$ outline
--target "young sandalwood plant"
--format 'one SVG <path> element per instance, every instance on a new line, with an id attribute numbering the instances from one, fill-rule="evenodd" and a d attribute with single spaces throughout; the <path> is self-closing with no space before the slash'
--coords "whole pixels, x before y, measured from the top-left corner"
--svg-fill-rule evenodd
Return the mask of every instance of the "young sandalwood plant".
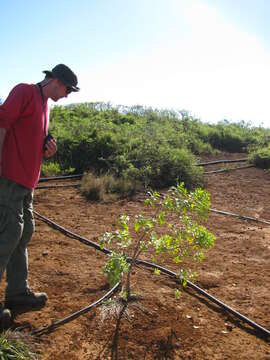
<path id="1" fill-rule="evenodd" d="M 215 239 L 214 235 L 206 229 L 203 223 L 207 220 L 210 207 L 210 196 L 208 192 L 199 187 L 190 193 L 184 186 L 184 182 L 178 185 L 170 189 L 167 194 L 163 196 L 156 192 L 150 192 L 145 204 L 152 209 L 151 215 L 145 215 L 141 214 L 137 215 L 132 219 L 128 216 L 124 214 L 119 217 L 117 229 L 115 232 L 106 232 L 100 239 L 101 248 L 107 245 L 111 246 L 113 250 L 105 266 L 104 271 L 107 276 L 111 286 L 112 286 L 122 278 L 123 284 L 123 289 L 122 296 L 128 302 L 131 298 L 131 276 L 132 270 L 139 256 L 143 254 L 151 254 L 153 262 L 156 262 L 163 254 L 173 260 L 173 262 L 179 265 L 179 277 L 184 287 L 187 280 L 195 276 L 195 271 L 191 269 L 193 264 L 204 259 L 204 252 L 213 246 Z M 188 262 L 188 269 L 184 264 Z M 179 290 L 177 290 L 175 295 L 179 294 Z M 159 273 L 157 268 L 154 273 Z"/>

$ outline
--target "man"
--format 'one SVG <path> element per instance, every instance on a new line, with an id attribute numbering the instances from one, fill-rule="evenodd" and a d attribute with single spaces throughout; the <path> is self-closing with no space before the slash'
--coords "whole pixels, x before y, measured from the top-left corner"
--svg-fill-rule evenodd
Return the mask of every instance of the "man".
<path id="1" fill-rule="evenodd" d="M 37 84 L 20 84 L 14 87 L 6 100 L 0 107 L 0 281 L 5 270 L 7 283 L 5 298 L 5 308 L 0 305 L 0 325 L 7 327 L 11 322 L 11 312 L 7 309 L 19 306 L 39 307 L 45 305 L 47 298 L 46 293 L 35 293 L 29 289 L 27 281 L 28 270 L 27 247 L 34 231 L 33 204 L 33 191 L 39 180 L 42 159 L 52 157 L 57 151 L 56 140 L 48 135 L 49 121 L 49 115 L 47 102 L 49 98 L 56 102 L 70 93 L 79 91 L 77 84 L 77 78 L 70 68 L 63 64 L 59 64 L 50 71 L 43 71 L 46 75 L 43 81 Z"/>

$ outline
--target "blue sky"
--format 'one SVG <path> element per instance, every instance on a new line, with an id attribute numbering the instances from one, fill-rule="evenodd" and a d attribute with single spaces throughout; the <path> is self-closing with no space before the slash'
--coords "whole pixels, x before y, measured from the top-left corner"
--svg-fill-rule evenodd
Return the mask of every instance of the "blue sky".
<path id="1" fill-rule="evenodd" d="M 270 0 L 87 0 L 49 0 L 45 2 L 40 0 L 8 1 L 0 0 L 1 16 L 0 97 L 4 100 L 12 87 L 20 82 L 34 83 L 42 79 L 42 70 L 49 69 L 59 63 L 64 63 L 71 67 L 78 75 L 81 92 L 77 94 L 72 93 L 68 99 L 59 101 L 59 104 L 84 101 L 102 101 L 125 105 L 133 105 L 137 104 L 161 108 L 185 109 L 204 121 L 215 122 L 225 118 L 234 121 L 246 120 L 257 126 L 262 123 L 270 127 L 269 97 L 270 69 L 270 27 L 267 22 L 270 14 Z"/>

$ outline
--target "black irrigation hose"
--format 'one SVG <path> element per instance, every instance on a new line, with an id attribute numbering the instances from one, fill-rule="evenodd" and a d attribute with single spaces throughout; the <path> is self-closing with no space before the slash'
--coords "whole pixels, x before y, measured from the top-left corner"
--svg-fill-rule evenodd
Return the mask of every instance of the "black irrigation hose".
<path id="1" fill-rule="evenodd" d="M 59 327 L 72 321 L 82 315 L 88 312 L 94 307 L 98 306 L 99 305 L 105 300 L 115 293 L 119 286 L 121 282 L 118 282 L 114 287 L 99 299 L 86 307 L 79 310 L 79 311 L 75 312 L 68 316 L 58 321 L 54 322 L 50 325 L 33 331 L 29 335 L 39 336 L 53 332 L 55 329 Z"/>
<path id="2" fill-rule="evenodd" d="M 55 185 L 41 186 L 37 186 L 35 189 L 35 190 L 40 189 L 48 189 L 59 188 L 74 187 L 80 187 L 80 184 L 76 183 L 78 184 L 67 184 Z"/>
<path id="3" fill-rule="evenodd" d="M 40 178 L 39 182 L 44 182 L 57 180 L 61 180 L 78 178 L 82 178 L 83 176 L 83 174 L 76 174 L 74 175 L 69 175 L 50 177 L 44 177 Z M 229 160 L 225 160 L 227 159 L 207 162 L 195 164 L 195 166 L 203 166 L 221 163 L 228 163 L 243 162 L 248 160 L 248 158 L 241 158 L 243 159 Z"/>
<path id="4" fill-rule="evenodd" d="M 220 173 L 227 172 L 235 170 L 239 170 L 248 168 L 255 167 L 254 165 L 246 165 L 246 166 L 231 168 L 221 169 L 212 171 L 204 172 L 205 175 L 209 174 Z"/>
<path id="5" fill-rule="evenodd" d="M 52 177 L 40 178 L 39 182 L 45 182 L 55 180 L 62 180 L 69 179 L 82 178 L 83 176 L 83 174 L 78 174 L 74 175 L 58 176 Z"/>
<path id="6" fill-rule="evenodd" d="M 234 217 L 236 217 L 242 220 L 246 220 L 253 221 L 265 224 L 270 225 L 270 222 L 266 220 L 262 220 L 257 218 L 246 216 L 225 211 L 218 210 L 216 209 L 212 209 L 211 207 L 210 211 L 219 214 Z"/>
<path id="7" fill-rule="evenodd" d="M 65 235 L 73 239 L 75 239 L 79 241 L 88 246 L 94 247 L 95 249 L 100 251 L 107 255 L 111 254 L 111 251 L 105 248 L 100 248 L 102 247 L 98 244 L 81 236 L 70 231 L 66 229 L 58 224 L 47 218 L 35 211 L 33 211 L 36 216 L 48 225 L 64 234 Z"/>
<path id="8" fill-rule="evenodd" d="M 263 333 L 266 337 L 270 337 L 270 331 L 261 326 L 235 310 L 230 307 L 205 291 L 193 283 L 187 280 L 187 285 L 219 306 L 224 309 L 224 310 L 229 312 L 239 319 L 247 323 L 252 327 L 257 330 L 258 330 Z M 172 277 L 179 278 L 179 276 L 174 272 L 170 271 L 170 270 L 155 264 L 147 262 L 148 261 L 138 260 L 137 263 L 139 263 L 148 267 L 155 268 L 166 274 L 167 274 Z"/>
<path id="9" fill-rule="evenodd" d="M 225 160 L 218 160 L 196 164 L 196 166 L 204 166 L 216 164 L 223 163 L 231 163 L 240 162 L 244 162 L 248 161 L 248 158 L 243 158 L 241 159 L 229 160 L 223 159 Z"/>
<path id="10" fill-rule="evenodd" d="M 196 285 L 189 281 L 188 280 L 187 285 L 199 293 L 215 303 L 221 307 L 241 320 L 247 323 L 256 330 L 260 331 L 266 338 L 270 337 L 270 331 L 266 329 L 260 325 L 254 322 L 225 304 L 206 292 L 202 289 Z M 39 217 L 49 225 L 53 226 L 53 228 L 62 232 L 69 237 L 77 239 L 85 244 L 103 252 L 108 255 L 112 252 L 107 249 L 101 249 L 98 244 L 86 239 L 81 237 L 78 235 L 71 232 L 41 215 L 35 212 Z M 137 259 L 135 264 L 140 264 L 144 265 L 148 267 L 155 268 L 159 269 L 160 271 L 170 276 L 175 278 L 179 278 L 176 273 L 173 272 L 168 269 L 164 268 L 160 266 L 146 261 Z"/>

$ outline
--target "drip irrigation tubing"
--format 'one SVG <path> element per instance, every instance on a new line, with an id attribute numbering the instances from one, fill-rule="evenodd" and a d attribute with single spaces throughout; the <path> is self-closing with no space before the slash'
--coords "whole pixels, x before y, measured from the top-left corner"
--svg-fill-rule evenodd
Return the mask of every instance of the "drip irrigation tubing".
<path id="1" fill-rule="evenodd" d="M 62 180 L 69 179 L 82 178 L 83 176 L 83 174 L 78 174 L 74 175 L 67 175 L 63 176 L 47 177 L 43 177 L 39 179 L 39 182 L 44 182 L 56 180 Z"/>
<path id="2" fill-rule="evenodd" d="M 270 337 L 270 331 L 246 317 L 211 295 L 190 281 L 187 281 L 187 285 L 191 288 L 219 306 L 224 310 L 230 313 L 239 319 L 248 324 L 256 330 L 258 331 L 266 337 Z M 93 247 L 97 250 L 101 251 L 107 255 L 111 254 L 110 250 L 102 248 L 96 243 L 71 232 L 63 227 L 48 219 L 36 212 L 35 213 L 37 216 L 55 229 L 60 231 L 66 235 L 72 238 L 76 239 L 89 246 Z M 170 270 L 153 263 L 142 260 L 137 259 L 136 264 L 146 265 L 144 266 L 154 268 L 158 268 L 161 272 L 166 274 L 172 277 L 179 279 L 178 275 Z M 127 258 L 128 262 L 132 258 Z"/>
<path id="3" fill-rule="evenodd" d="M 269 221 L 256 218 L 233 213 L 231 212 L 223 211 L 211 208 L 210 211 L 221 215 L 231 216 L 232 217 L 236 217 L 242 220 L 245 220 L 257 222 L 265 224 L 270 225 L 270 223 Z"/>
<path id="4" fill-rule="evenodd" d="M 231 168 L 221 169 L 212 171 L 204 172 L 205 175 L 209 174 L 220 173 L 227 172 L 235 170 L 248 169 L 246 168 L 256 167 L 253 165 L 246 165 L 246 166 Z"/>
<path id="5" fill-rule="evenodd" d="M 270 331 L 261 326 L 235 310 L 208 293 L 193 283 L 188 280 L 187 281 L 187 285 L 197 292 L 199 293 L 225 310 L 229 312 L 239 319 L 245 322 L 255 329 L 258 330 L 267 337 L 270 337 Z M 137 263 L 147 266 L 147 267 L 156 268 L 162 272 L 172 277 L 179 278 L 176 273 L 168 269 L 158 265 L 142 260 L 137 260 Z"/>
<path id="6" fill-rule="evenodd" d="M 98 300 L 83 308 L 62 319 L 52 323 L 51 325 L 35 330 L 30 333 L 30 335 L 39 336 L 53 332 L 55 329 L 74 320 L 80 316 L 90 311 L 93 307 L 97 307 L 99 305 L 105 300 L 115 293 L 119 286 L 121 282 L 118 282 L 114 287 L 99 299 Z"/>
<path id="7" fill-rule="evenodd" d="M 107 255 L 111 255 L 111 251 L 105 248 L 101 248 L 101 246 L 95 242 L 92 241 L 72 232 L 66 229 L 60 225 L 47 218 L 35 211 L 33 211 L 34 213 L 37 217 L 48 225 L 64 234 L 65 235 L 70 238 L 75 239 L 88 246 L 90 246 L 102 252 Z"/>
<path id="8" fill-rule="evenodd" d="M 35 190 L 40 189 L 47 189 L 60 188 L 75 187 L 80 187 L 80 184 L 76 183 L 78 184 L 73 183 L 75 184 L 61 184 L 55 185 L 41 186 L 37 186 L 35 189 Z"/>
<path id="9" fill-rule="evenodd" d="M 49 177 L 44 177 L 40 178 L 39 182 L 44 182 L 57 180 L 61 180 L 78 178 L 82 178 L 83 176 L 83 174 L 75 174 L 73 175 L 68 175 Z M 195 166 L 203 166 L 216 164 L 221 163 L 228 163 L 243 162 L 248 161 L 248 158 L 244 158 L 240 159 L 230 160 L 223 159 L 225 160 L 218 160 L 214 161 L 206 162 L 195 164 Z"/>
<path id="10" fill-rule="evenodd" d="M 227 159 L 221 160 L 217 160 L 208 162 L 204 162 L 196 164 L 196 166 L 204 166 L 217 164 L 222 163 L 229 163 L 244 162 L 248 161 L 248 158 L 242 158 L 242 159 L 226 160 Z"/>
<path id="11" fill-rule="evenodd" d="M 242 220 L 246 220 L 265 224 L 270 225 L 270 221 L 265 220 L 256 218 L 254 217 L 242 215 L 226 211 L 219 210 L 211 208 L 210 211 L 221 215 L 229 216 L 238 218 Z M 70 187 L 78 187 L 81 185 L 79 184 L 63 184 L 61 185 L 39 186 L 35 189 L 49 189 L 53 188 Z M 40 214 L 35 211 L 33 212 L 39 217 L 46 222 L 46 220 L 51 222 L 48 224 L 51 225 L 55 224 L 56 227 L 60 227 L 58 226 L 60 225 L 53 223 L 53 221 L 47 219 Z M 78 236 L 75 234 L 73 234 L 73 238 L 74 237 Z M 85 241 L 90 241 L 86 239 L 85 239 Z"/>

